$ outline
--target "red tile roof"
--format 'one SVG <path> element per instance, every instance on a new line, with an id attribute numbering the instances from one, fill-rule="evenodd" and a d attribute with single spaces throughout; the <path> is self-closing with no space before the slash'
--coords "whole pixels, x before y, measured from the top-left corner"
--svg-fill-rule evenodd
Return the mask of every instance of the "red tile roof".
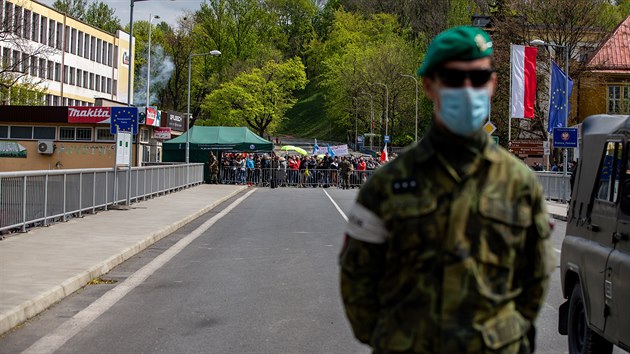
<path id="1" fill-rule="evenodd" d="M 616 70 L 630 70 L 630 15 L 625 20 L 620 23 L 610 36 L 598 49 L 587 65 L 588 67 L 593 69 Z"/>

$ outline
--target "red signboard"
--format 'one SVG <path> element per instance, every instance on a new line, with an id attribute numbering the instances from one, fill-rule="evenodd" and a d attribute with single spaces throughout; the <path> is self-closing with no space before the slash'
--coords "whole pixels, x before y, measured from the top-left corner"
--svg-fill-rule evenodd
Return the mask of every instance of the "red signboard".
<path id="1" fill-rule="evenodd" d="M 77 106 L 68 106 L 68 123 L 108 123 L 111 115 L 110 111 L 110 107 L 99 107 Z"/>
<path id="2" fill-rule="evenodd" d="M 158 127 L 153 130 L 153 135 L 155 139 L 166 140 L 172 139 L 171 138 L 171 131 L 172 131 L 170 127 L 167 128 L 163 127 Z"/>
<path id="3" fill-rule="evenodd" d="M 159 122 L 157 120 L 157 114 L 158 114 L 156 109 L 150 107 L 146 107 L 146 119 L 145 123 L 146 125 L 155 126 L 159 126 Z"/>

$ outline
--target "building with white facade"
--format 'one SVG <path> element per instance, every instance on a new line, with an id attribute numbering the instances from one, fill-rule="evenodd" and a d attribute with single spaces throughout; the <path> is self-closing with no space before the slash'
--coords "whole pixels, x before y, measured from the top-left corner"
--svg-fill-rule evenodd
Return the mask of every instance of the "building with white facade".
<path id="1" fill-rule="evenodd" d="M 45 105 L 60 106 L 93 106 L 97 97 L 119 102 L 128 102 L 127 92 L 129 67 L 129 35 L 119 30 L 114 34 L 103 31 L 64 14 L 46 5 L 30 0 L 0 0 L 0 58 L 4 71 L 14 70 L 24 75 L 24 79 L 37 83 L 37 86 L 45 90 Z M 3 97 L 1 104 L 11 105 L 11 97 Z"/>

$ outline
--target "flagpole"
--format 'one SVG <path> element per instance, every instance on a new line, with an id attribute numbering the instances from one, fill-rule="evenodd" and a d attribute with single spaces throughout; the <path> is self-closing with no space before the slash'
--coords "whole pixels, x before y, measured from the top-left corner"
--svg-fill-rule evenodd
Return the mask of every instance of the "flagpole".
<path id="1" fill-rule="evenodd" d="M 511 122 L 512 116 L 511 118 L 512 104 L 512 78 L 513 72 L 512 74 L 513 68 L 513 44 L 510 44 L 510 79 L 509 83 L 510 83 L 509 87 L 510 91 L 509 107 L 508 126 L 508 149 L 510 148 L 511 136 Z"/>
<path id="2" fill-rule="evenodd" d="M 569 50 L 568 45 L 564 45 L 565 55 L 565 112 L 565 121 L 564 127 L 568 129 L 569 109 Z M 568 175 L 568 148 L 564 148 L 564 174 L 565 178 L 562 180 L 566 180 L 566 176 Z"/>

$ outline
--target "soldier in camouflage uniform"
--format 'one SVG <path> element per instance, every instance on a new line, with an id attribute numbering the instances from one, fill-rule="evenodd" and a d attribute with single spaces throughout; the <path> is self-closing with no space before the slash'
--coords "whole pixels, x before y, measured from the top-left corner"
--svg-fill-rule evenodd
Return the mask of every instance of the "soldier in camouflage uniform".
<path id="1" fill-rule="evenodd" d="M 342 180 L 341 185 L 343 189 L 348 189 L 350 185 L 349 180 L 350 180 L 350 176 L 352 172 L 353 167 L 351 162 L 345 157 L 342 157 L 342 161 L 339 164 L 340 173 L 342 178 Z"/>
<path id="2" fill-rule="evenodd" d="M 550 228 L 541 187 L 532 171 L 504 149 L 494 144 L 482 127 L 488 112 L 489 98 L 494 92 L 496 78 L 491 66 L 492 45 L 489 36 L 482 30 L 470 27 L 458 27 L 441 33 L 433 41 L 418 75 L 424 76 L 424 90 L 435 106 L 433 124 L 423 140 L 375 172 L 361 190 L 349 217 L 345 244 L 340 256 L 342 296 L 347 316 L 357 339 L 371 346 L 375 353 L 530 353 L 534 347 L 534 322 L 544 300 L 549 274 L 556 263 L 550 243 Z"/>
<path id="3" fill-rule="evenodd" d="M 211 150 L 209 156 L 209 163 L 208 161 L 210 176 L 210 183 L 217 183 L 218 185 L 218 177 L 219 167 L 218 160 Z"/>

